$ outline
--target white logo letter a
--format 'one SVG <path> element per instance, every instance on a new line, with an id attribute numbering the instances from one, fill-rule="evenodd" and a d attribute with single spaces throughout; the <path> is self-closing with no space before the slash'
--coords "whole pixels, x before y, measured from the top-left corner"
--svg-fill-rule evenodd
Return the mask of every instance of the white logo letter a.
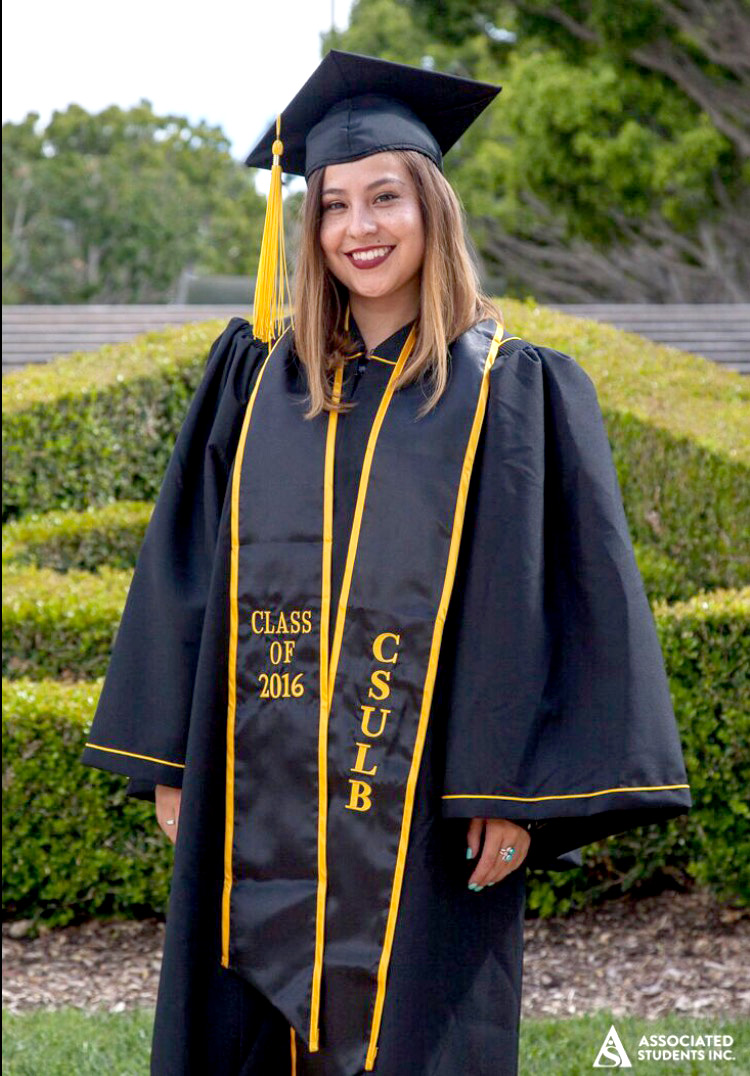
<path id="1" fill-rule="evenodd" d="M 618 1067 L 629 1068 L 633 1066 L 630 1061 L 613 1024 L 607 1034 L 592 1067 Z"/>

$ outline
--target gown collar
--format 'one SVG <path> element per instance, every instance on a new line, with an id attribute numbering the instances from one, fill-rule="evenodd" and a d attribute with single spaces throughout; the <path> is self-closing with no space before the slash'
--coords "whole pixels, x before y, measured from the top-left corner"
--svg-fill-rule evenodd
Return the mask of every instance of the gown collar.
<path id="1" fill-rule="evenodd" d="M 400 328 L 390 336 L 375 347 L 369 357 L 393 364 L 397 361 L 414 321 L 412 320 Z M 350 337 L 357 346 L 357 354 L 367 355 L 367 349 L 359 329 L 348 307 L 345 321 Z"/>

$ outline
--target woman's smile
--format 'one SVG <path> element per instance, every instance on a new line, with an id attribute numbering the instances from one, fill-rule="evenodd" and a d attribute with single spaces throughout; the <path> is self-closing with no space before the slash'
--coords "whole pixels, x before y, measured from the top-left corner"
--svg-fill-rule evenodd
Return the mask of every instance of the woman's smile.
<path id="1" fill-rule="evenodd" d="M 373 269 L 383 264 L 395 247 L 383 245 L 358 249 L 344 252 L 347 256 L 358 269 Z"/>

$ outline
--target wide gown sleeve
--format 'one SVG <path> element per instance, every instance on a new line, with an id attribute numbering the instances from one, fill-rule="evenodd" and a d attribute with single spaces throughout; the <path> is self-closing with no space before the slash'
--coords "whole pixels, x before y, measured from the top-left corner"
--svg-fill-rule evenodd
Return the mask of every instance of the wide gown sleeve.
<path id="1" fill-rule="evenodd" d="M 531 824 L 532 839 L 528 867 L 574 865 L 581 846 L 647 823 L 659 823 L 690 810 L 691 802 L 681 745 L 654 621 L 634 555 L 609 442 L 594 385 L 576 361 L 558 351 L 521 342 L 492 371 L 486 420 L 475 468 L 453 609 L 445 768 L 442 808 L 445 817 L 501 817 Z"/>
<path id="2" fill-rule="evenodd" d="M 229 475 L 251 386 L 268 349 L 253 337 L 248 322 L 235 317 L 211 347 L 204 374 L 178 436 L 139 555 L 95 715 L 81 759 L 84 764 L 132 777 L 127 791 L 138 798 L 153 799 L 155 783 L 181 788 L 193 689 L 217 536 Z"/>

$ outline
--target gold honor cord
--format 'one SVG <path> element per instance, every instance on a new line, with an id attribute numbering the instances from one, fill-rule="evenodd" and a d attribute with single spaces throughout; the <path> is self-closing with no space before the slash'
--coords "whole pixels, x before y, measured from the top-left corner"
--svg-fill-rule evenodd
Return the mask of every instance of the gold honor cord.
<path id="1" fill-rule="evenodd" d="M 377 440 L 388 408 L 394 392 L 394 386 L 402 371 L 413 349 L 416 339 L 416 326 L 412 326 L 398 359 L 389 378 L 387 386 L 373 422 L 364 458 L 360 480 L 337 613 L 330 669 L 329 682 L 332 697 L 341 648 L 348 603 L 364 509 L 367 490 Z"/>
<path id="2" fill-rule="evenodd" d="M 333 645 L 326 685 L 326 705 L 321 701 L 319 744 L 319 775 L 320 799 L 319 822 L 319 871 L 327 872 L 326 833 L 326 818 L 324 812 L 328 806 L 322 789 L 327 789 L 327 736 L 337 668 L 340 654 L 349 593 L 354 569 L 368 483 L 376 444 L 386 413 L 394 392 L 394 386 L 413 349 L 416 338 L 416 327 L 412 326 L 391 374 L 371 427 L 362 468 L 336 619 Z M 325 928 L 325 889 L 321 887 L 319 874 L 318 903 L 316 925 L 316 945 L 311 997 L 310 1052 L 319 1050 L 319 1014 Z M 326 481 L 330 459 L 331 499 L 335 446 L 335 441 L 327 446 L 326 465 Z M 321 682 L 325 678 L 321 670 Z"/>
<path id="3" fill-rule="evenodd" d="M 223 895 L 222 900 L 222 945 L 221 966 L 229 967 L 230 903 L 232 884 L 232 854 L 234 815 L 234 740 L 236 709 L 236 692 L 237 688 L 236 671 L 238 640 L 238 576 L 239 554 L 239 499 L 242 464 L 249 425 L 260 384 L 272 354 L 286 334 L 282 335 L 270 351 L 258 375 L 247 406 L 234 463 L 232 482 L 231 507 L 230 609 L 230 625 L 228 675 L 228 700 L 226 746 L 226 803 Z"/>
<path id="4" fill-rule="evenodd" d="M 378 984 L 365 1071 L 373 1071 L 378 1049 L 377 1045 L 385 997 L 386 983 L 396 924 L 408 845 L 416 786 L 427 729 L 445 620 L 455 577 L 470 479 L 485 413 L 489 389 L 489 376 L 502 340 L 503 328 L 498 324 L 486 359 L 479 396 L 464 458 L 457 496 L 451 539 L 442 593 L 434 627 L 413 755 L 407 782 L 401 831 L 383 948 L 378 970 Z"/>
<path id="5" fill-rule="evenodd" d="M 329 668 L 329 637 L 331 594 L 331 574 L 333 535 L 334 463 L 338 411 L 329 411 L 324 470 L 324 488 L 320 633 L 319 676 L 320 684 L 318 762 L 318 884 L 317 889 L 315 955 L 312 986 L 309 1044 L 310 1053 L 319 1050 L 319 1028 L 318 1024 L 320 1000 L 322 955 L 324 942 L 325 908 L 327 889 L 327 859 L 326 842 L 328 797 L 327 758 L 328 715 L 330 711 Z M 344 368 L 342 364 L 336 371 L 333 390 L 333 402 L 340 403 Z"/>

